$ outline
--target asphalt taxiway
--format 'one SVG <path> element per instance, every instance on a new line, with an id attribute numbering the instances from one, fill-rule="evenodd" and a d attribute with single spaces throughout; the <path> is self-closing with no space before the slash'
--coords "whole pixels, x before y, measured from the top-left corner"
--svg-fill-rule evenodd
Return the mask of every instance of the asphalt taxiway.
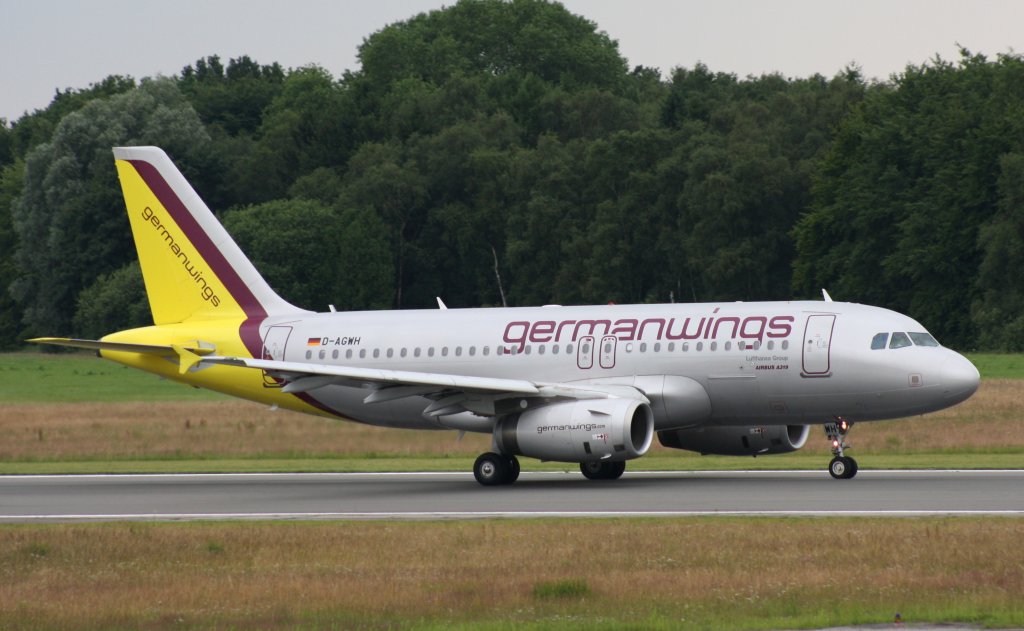
<path id="1" fill-rule="evenodd" d="M 481 488 L 469 473 L 263 474 L 0 476 L 0 523 L 137 520 L 260 519 L 440 519 L 542 517 L 682 516 L 695 515 L 836 516 L 1004 515 L 1024 517 L 1024 470 L 988 471 L 861 471 L 854 480 L 834 480 L 824 471 L 654 472 L 628 472 L 619 481 L 590 482 L 577 473 L 524 473 L 514 486 Z"/>

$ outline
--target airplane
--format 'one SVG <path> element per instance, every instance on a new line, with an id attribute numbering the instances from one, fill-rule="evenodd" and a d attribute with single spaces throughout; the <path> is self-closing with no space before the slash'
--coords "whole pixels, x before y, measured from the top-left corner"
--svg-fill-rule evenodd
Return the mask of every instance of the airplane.
<path id="1" fill-rule="evenodd" d="M 741 302 L 447 309 L 439 298 L 437 309 L 316 313 L 293 306 L 274 292 L 163 150 L 155 147 L 120 147 L 113 150 L 154 324 L 110 334 L 99 340 L 42 337 L 29 341 L 96 350 L 98 356 L 182 383 L 291 410 L 385 427 L 451 430 L 491 434 L 492 449 L 476 458 L 472 472 L 482 486 L 515 483 L 520 471 L 519 457 L 579 464 L 582 474 L 590 480 L 615 480 L 624 473 L 626 462 L 646 454 L 656 433 L 662 446 L 710 454 L 758 456 L 796 451 L 805 445 L 812 425 L 823 425 L 833 454 L 827 470 L 836 479 L 852 479 L 859 471 L 845 438 L 853 423 L 905 417 L 944 409 L 968 399 L 979 387 L 979 372 L 967 358 L 942 346 L 914 319 L 884 308 L 834 301 L 823 291 L 824 301 Z"/>

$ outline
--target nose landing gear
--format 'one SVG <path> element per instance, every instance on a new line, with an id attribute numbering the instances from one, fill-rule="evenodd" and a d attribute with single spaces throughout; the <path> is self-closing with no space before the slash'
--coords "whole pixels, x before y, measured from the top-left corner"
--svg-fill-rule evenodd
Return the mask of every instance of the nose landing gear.
<path id="1" fill-rule="evenodd" d="M 844 455 L 844 450 L 850 447 L 844 440 L 853 423 L 839 417 L 835 422 L 825 424 L 824 428 L 831 445 L 831 449 L 834 456 L 829 465 L 829 474 L 836 479 L 851 479 L 858 473 L 858 465 L 856 459 Z"/>

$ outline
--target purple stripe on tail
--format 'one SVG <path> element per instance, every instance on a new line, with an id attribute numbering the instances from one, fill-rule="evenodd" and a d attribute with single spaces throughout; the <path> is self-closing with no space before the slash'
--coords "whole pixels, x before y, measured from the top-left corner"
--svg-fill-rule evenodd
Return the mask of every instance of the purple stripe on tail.
<path id="1" fill-rule="evenodd" d="M 253 318 L 262 318 L 267 315 L 266 310 L 228 261 L 153 165 L 144 161 L 131 160 L 130 162 L 153 192 L 174 221 L 183 231 L 186 237 L 195 247 L 200 255 L 207 263 L 248 317 Z"/>

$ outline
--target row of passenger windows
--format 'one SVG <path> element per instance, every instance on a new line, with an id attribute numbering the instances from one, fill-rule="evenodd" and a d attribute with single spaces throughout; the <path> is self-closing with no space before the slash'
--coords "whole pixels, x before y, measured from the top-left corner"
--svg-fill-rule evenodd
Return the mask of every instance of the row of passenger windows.
<path id="1" fill-rule="evenodd" d="M 913 345 L 927 347 L 938 347 L 939 343 L 928 333 L 912 332 L 910 333 L 898 332 L 889 333 L 887 332 L 876 333 L 872 339 L 871 346 L 871 350 L 878 350 L 887 348 L 894 349 L 908 347 Z"/>
<path id="2" fill-rule="evenodd" d="M 411 354 L 412 358 L 435 357 L 435 347 L 426 347 L 425 354 L 419 346 L 410 353 L 408 348 L 395 349 L 391 348 L 383 350 L 377 347 L 371 351 L 367 349 L 344 349 L 344 359 L 363 358 L 370 356 L 375 359 L 384 358 L 406 358 Z M 569 354 L 574 353 L 574 345 L 570 344 L 526 345 L 520 350 L 517 345 L 496 347 L 496 356 L 507 355 L 530 354 L 545 355 L 550 351 L 550 355 Z M 619 346 L 628 354 L 636 351 L 640 353 L 653 352 L 676 352 L 676 342 L 661 343 L 657 342 L 650 345 L 646 342 L 635 343 L 627 342 Z M 692 346 L 693 351 L 700 352 L 706 348 L 710 351 L 717 351 L 720 344 L 716 341 L 709 342 L 705 348 L 705 342 L 699 341 Z M 736 343 L 736 350 L 761 350 L 761 341 L 751 342 L 741 341 Z M 603 353 L 610 354 L 614 352 L 612 342 L 603 342 Z M 474 357 L 478 354 L 476 346 L 470 346 L 464 350 L 469 357 Z M 591 353 L 591 344 L 584 342 L 579 350 L 584 354 Z M 684 342 L 678 345 L 681 352 L 689 352 L 691 348 L 690 342 Z M 334 349 L 329 352 L 332 359 L 339 359 L 342 355 L 340 349 Z M 450 347 L 440 347 L 439 356 L 448 358 Z M 320 349 L 317 353 L 318 359 L 327 359 L 328 349 Z M 457 346 L 452 349 L 455 357 L 463 356 L 463 347 Z M 482 346 L 479 354 L 486 357 L 490 355 L 490 346 Z M 734 348 L 732 341 L 726 341 L 722 346 L 723 350 L 730 351 Z M 780 350 L 788 350 L 789 340 L 782 340 L 779 345 Z M 775 340 L 769 340 L 765 345 L 768 350 L 775 350 Z M 314 350 L 310 349 L 305 352 L 306 359 L 312 359 Z"/>

